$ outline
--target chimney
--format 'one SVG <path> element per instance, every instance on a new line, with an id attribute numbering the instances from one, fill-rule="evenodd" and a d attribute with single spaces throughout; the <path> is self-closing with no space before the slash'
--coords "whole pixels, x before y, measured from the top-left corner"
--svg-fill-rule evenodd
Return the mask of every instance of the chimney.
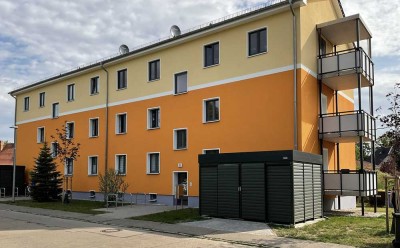
<path id="1" fill-rule="evenodd" d="M 5 145 L 5 142 L 1 140 L 0 141 L 0 151 L 2 151 Z"/>

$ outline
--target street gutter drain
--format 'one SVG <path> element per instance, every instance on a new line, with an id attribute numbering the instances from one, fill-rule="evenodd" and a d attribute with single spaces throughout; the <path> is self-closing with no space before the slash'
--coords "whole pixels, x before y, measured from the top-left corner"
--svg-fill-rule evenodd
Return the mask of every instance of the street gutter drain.
<path id="1" fill-rule="evenodd" d="M 109 228 L 111 229 L 107 229 L 101 230 L 101 232 L 106 233 L 113 233 L 121 231 L 121 229 Z"/>

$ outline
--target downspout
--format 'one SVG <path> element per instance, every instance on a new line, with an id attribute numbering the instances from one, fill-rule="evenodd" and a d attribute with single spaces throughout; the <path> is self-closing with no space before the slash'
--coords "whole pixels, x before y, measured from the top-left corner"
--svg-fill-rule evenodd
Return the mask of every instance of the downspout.
<path id="1" fill-rule="evenodd" d="M 106 97 L 105 116 L 106 114 L 105 121 L 105 174 L 107 173 L 108 167 L 108 134 L 109 130 L 108 123 L 109 115 L 108 111 L 109 105 L 109 74 L 107 70 L 104 66 L 104 63 L 101 63 L 101 67 L 106 73 Z"/>
<path id="2" fill-rule="evenodd" d="M 293 105 L 294 103 L 294 150 L 298 150 L 298 130 L 297 125 L 298 127 L 297 120 L 297 114 L 298 116 L 297 109 L 297 22 L 295 13 L 293 7 L 293 0 L 289 0 L 290 8 L 292 13 L 293 19 L 292 17 L 293 23 L 293 67 L 294 65 L 293 74 L 294 79 L 293 81 L 294 99 Z"/>

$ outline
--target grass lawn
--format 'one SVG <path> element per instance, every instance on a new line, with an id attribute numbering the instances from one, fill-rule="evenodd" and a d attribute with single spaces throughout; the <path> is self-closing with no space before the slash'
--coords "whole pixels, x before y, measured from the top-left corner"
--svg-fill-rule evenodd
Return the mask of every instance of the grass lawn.
<path id="1" fill-rule="evenodd" d="M 57 210 L 65 211 L 70 212 L 74 212 L 88 214 L 100 214 L 106 212 L 100 211 L 95 210 L 93 209 L 103 208 L 105 203 L 101 202 L 93 201 L 77 200 L 73 200 L 68 204 L 64 204 L 60 201 L 54 202 L 37 202 L 30 200 L 18 200 L 13 203 L 11 201 L 7 202 L 0 202 L 1 203 L 35 208 L 39 208 Z"/>
<path id="2" fill-rule="evenodd" d="M 188 208 L 184 209 L 168 211 L 165 211 L 161 213 L 157 213 L 148 215 L 133 217 L 131 217 L 131 219 L 140 220 L 152 221 L 157 222 L 168 223 L 173 224 L 183 222 L 188 222 L 202 220 L 207 219 L 205 218 L 200 216 L 199 213 L 198 209 Z"/>
<path id="3" fill-rule="evenodd" d="M 377 218 L 354 217 L 342 216 L 333 216 L 323 221 L 297 229 L 277 226 L 272 226 L 277 235 L 282 237 L 286 237 L 311 240 L 323 242 L 334 243 L 359 247 L 392 247 L 391 243 L 394 238 L 394 235 L 386 234 L 386 222 L 384 216 Z"/>

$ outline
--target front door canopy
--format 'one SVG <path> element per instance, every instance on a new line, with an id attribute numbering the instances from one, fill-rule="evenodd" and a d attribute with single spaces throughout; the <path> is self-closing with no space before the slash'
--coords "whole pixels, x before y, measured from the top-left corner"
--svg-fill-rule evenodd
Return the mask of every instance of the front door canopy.
<path id="1" fill-rule="evenodd" d="M 357 21 L 359 21 L 360 40 L 367 40 L 372 38 L 371 33 L 368 28 L 359 14 L 357 14 L 350 16 L 346 17 L 323 23 L 317 25 L 317 30 L 320 30 L 322 36 L 328 40 L 334 45 L 339 45 L 352 43 L 357 41 Z"/>

